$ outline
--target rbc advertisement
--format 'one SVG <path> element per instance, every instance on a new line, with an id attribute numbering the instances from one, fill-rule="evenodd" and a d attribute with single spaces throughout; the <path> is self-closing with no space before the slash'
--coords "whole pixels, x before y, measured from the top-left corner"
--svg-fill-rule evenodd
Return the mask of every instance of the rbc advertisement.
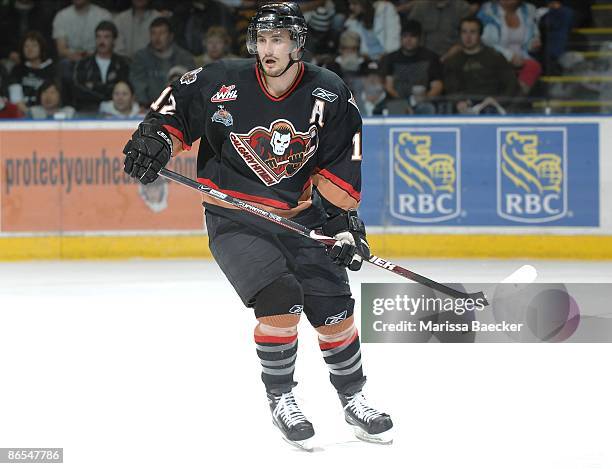
<path id="1" fill-rule="evenodd" d="M 538 125 L 532 126 L 489 124 L 454 125 L 368 125 L 364 148 L 363 201 L 360 210 L 367 225 L 384 226 L 574 226 L 599 227 L 599 133 L 597 124 Z"/>

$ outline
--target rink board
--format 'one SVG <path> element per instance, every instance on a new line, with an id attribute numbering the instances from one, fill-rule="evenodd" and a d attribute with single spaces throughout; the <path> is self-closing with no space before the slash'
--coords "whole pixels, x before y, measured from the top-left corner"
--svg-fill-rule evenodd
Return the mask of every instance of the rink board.
<path id="1" fill-rule="evenodd" d="M 377 254 L 384 257 L 421 256 L 444 257 L 522 257 L 612 259 L 612 162 L 603 156 L 612 152 L 612 118 L 590 117 L 527 117 L 447 118 L 391 118 L 365 119 L 363 135 L 363 182 L 361 211 Z M 0 259 L 109 258 L 144 257 L 209 257 L 199 194 L 164 180 L 149 186 L 138 185 L 124 175 L 122 149 L 137 121 L 15 122 L 0 123 Z M 197 143 L 192 150 L 173 159 L 170 168 L 194 178 Z"/>

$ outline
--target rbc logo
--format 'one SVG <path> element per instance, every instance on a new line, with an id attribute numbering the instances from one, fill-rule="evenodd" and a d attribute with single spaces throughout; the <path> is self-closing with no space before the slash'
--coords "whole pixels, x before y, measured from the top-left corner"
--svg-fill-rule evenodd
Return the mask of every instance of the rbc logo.
<path id="1" fill-rule="evenodd" d="M 497 206 L 499 216 L 506 219 L 526 223 L 536 223 L 550 221 L 564 217 L 567 212 L 567 177 L 566 128 L 512 129 L 499 128 L 498 133 L 498 160 L 497 171 L 498 175 Z"/>
<path id="2" fill-rule="evenodd" d="M 460 154 L 459 129 L 454 128 L 408 129 L 403 128 L 390 130 L 390 195 L 392 216 L 404 220 L 420 223 L 438 222 L 448 220 L 458 216 L 460 212 Z"/>

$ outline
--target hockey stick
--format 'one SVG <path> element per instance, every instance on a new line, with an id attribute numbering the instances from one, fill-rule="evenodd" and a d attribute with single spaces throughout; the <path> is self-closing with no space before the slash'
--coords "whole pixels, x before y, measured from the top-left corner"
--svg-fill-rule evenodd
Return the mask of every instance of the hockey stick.
<path id="1" fill-rule="evenodd" d="M 333 246 L 337 240 L 310 229 L 289 219 L 277 215 L 207 186 L 170 170 L 164 168 L 158 173 L 163 177 L 194 189 L 215 199 L 226 203 L 246 212 L 265 219 L 302 236 L 307 237 L 327 246 Z M 474 300 L 481 300 L 484 305 L 489 305 L 484 292 L 467 293 L 459 291 L 397 265 L 382 258 L 373 255 L 368 259 L 363 259 L 372 264 L 423 285 L 454 298 L 470 298 Z"/>

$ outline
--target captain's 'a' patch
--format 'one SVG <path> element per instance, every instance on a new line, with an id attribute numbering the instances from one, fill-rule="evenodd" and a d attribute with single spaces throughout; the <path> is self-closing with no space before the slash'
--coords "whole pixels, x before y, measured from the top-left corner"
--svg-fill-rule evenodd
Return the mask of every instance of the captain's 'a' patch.
<path id="1" fill-rule="evenodd" d="M 332 103 L 338 98 L 338 95 L 319 87 L 315 89 L 312 93 L 313 97 L 314 96 Z"/>

